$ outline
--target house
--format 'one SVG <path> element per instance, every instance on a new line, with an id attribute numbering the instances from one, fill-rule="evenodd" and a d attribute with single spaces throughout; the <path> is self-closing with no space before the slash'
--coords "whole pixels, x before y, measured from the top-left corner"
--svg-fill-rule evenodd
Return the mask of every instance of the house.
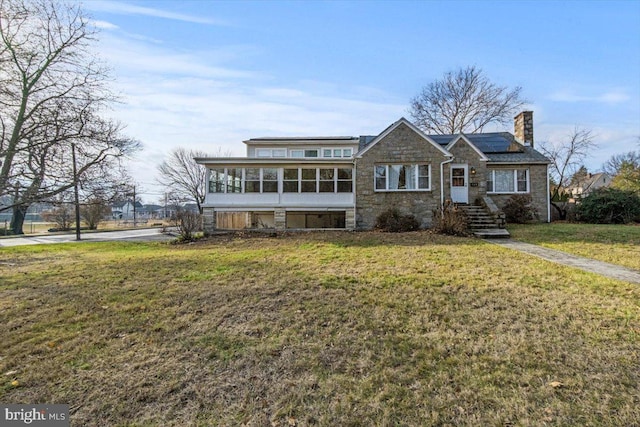
<path id="1" fill-rule="evenodd" d="M 121 219 L 125 220 L 134 219 L 134 211 L 137 219 L 138 217 L 138 212 L 141 212 L 144 206 L 138 201 L 135 202 L 135 210 L 134 207 L 133 201 L 127 200 L 123 201 L 116 202 L 111 205 L 112 217 L 114 219 Z"/>
<path id="2" fill-rule="evenodd" d="M 485 202 L 500 208 L 513 194 L 530 194 L 541 221 L 549 221 L 548 159 L 533 148 L 533 113 L 525 110 L 515 118 L 515 136 L 508 132 L 452 135 L 427 135 L 403 117 L 375 136 L 297 137 L 257 138 L 246 140 L 247 156 L 238 158 L 195 158 L 196 162 L 208 168 L 208 191 L 203 207 L 205 230 L 233 228 L 255 228 L 266 227 L 278 229 L 311 228 L 372 229 L 378 215 L 386 209 L 394 207 L 419 219 L 423 227 L 430 227 L 434 211 L 448 201 L 458 204 Z"/>
<path id="3" fill-rule="evenodd" d="M 597 189 L 609 187 L 613 178 L 609 174 L 602 172 L 598 173 L 588 173 L 581 179 L 566 190 L 571 194 L 571 201 L 575 202 L 575 201 L 585 197 Z"/>

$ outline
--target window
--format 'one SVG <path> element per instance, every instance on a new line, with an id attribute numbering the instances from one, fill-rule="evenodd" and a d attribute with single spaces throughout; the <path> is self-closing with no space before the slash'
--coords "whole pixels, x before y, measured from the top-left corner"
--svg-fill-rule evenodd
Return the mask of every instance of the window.
<path id="1" fill-rule="evenodd" d="M 319 150 L 317 149 L 292 149 L 288 152 L 290 153 L 290 157 L 295 158 L 315 158 L 319 157 Z"/>
<path id="2" fill-rule="evenodd" d="M 334 148 L 336 149 L 324 148 L 326 149 L 322 149 L 322 157 L 327 158 L 346 158 L 351 157 L 353 152 L 352 148 Z M 310 156 L 305 156 L 308 157 Z"/>
<path id="3" fill-rule="evenodd" d="M 375 168 L 375 189 L 379 191 L 405 191 L 430 190 L 430 165 L 406 164 L 399 164 L 397 165 L 377 165 Z"/>
<path id="4" fill-rule="evenodd" d="M 242 168 L 227 168 L 227 193 L 238 193 L 242 192 Z"/>
<path id="5" fill-rule="evenodd" d="M 516 170 L 517 180 L 517 192 L 527 192 L 528 190 L 528 174 L 526 169 L 522 169 L 520 170 Z"/>
<path id="6" fill-rule="evenodd" d="M 286 157 L 286 149 L 274 149 L 260 148 L 256 150 L 256 156 L 259 157 Z"/>
<path id="7" fill-rule="evenodd" d="M 283 169 L 283 192 L 295 192 L 295 193 L 299 192 L 299 181 L 298 179 L 299 175 L 299 171 L 296 167 L 295 169 Z"/>
<path id="8" fill-rule="evenodd" d="M 418 165 L 418 188 L 425 189 L 431 188 L 430 187 L 430 166 L 428 165 Z"/>
<path id="9" fill-rule="evenodd" d="M 487 192 L 492 193 L 525 193 L 529 191 L 529 175 L 527 169 L 496 169 L 494 170 L 489 170 L 487 174 Z"/>
<path id="10" fill-rule="evenodd" d="M 262 191 L 265 193 L 269 193 L 278 192 L 278 177 L 276 168 L 262 168 Z"/>
<path id="11" fill-rule="evenodd" d="M 312 169 L 301 169 L 302 174 L 301 192 L 316 192 L 316 169 L 314 168 Z"/>
<path id="12" fill-rule="evenodd" d="M 209 181 L 209 193 L 224 193 L 225 189 L 224 168 L 216 168 L 210 170 Z"/>
<path id="13" fill-rule="evenodd" d="M 387 167 L 385 166 L 375 166 L 375 189 L 378 190 L 385 190 L 387 189 L 386 180 L 386 175 Z"/>
<path id="14" fill-rule="evenodd" d="M 465 168 L 463 167 L 453 167 L 451 170 L 451 175 L 452 181 L 451 185 L 454 187 L 465 187 Z"/>
<path id="15" fill-rule="evenodd" d="M 353 170 L 349 168 L 339 168 L 337 171 L 337 176 L 338 180 L 337 185 L 337 191 L 340 193 L 347 193 L 352 192 L 352 182 Z"/>
<path id="16" fill-rule="evenodd" d="M 260 168 L 246 168 L 245 171 L 245 193 L 261 193 L 260 184 Z"/>
<path id="17" fill-rule="evenodd" d="M 335 169 L 331 168 L 332 169 L 319 169 L 319 192 L 328 192 L 332 193 L 335 192 Z"/>

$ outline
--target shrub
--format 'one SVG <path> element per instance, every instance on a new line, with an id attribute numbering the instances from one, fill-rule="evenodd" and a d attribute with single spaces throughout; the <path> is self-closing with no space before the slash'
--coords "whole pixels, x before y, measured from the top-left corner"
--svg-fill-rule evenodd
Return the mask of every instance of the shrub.
<path id="1" fill-rule="evenodd" d="M 505 215 L 505 218 L 508 223 L 525 223 L 538 218 L 538 212 L 532 205 L 532 197 L 527 194 L 512 195 L 506 202 L 502 209 Z"/>
<path id="2" fill-rule="evenodd" d="M 594 191 L 582 199 L 576 209 L 576 217 L 578 221 L 590 223 L 617 224 L 629 223 L 635 221 L 640 221 L 640 197 L 633 192 L 611 188 L 604 188 Z"/>
<path id="3" fill-rule="evenodd" d="M 182 211 L 176 215 L 178 231 L 179 235 L 179 240 L 185 242 L 194 240 L 194 236 L 195 232 L 199 230 L 201 225 L 201 218 L 199 214 L 194 212 L 186 211 Z"/>
<path id="4" fill-rule="evenodd" d="M 75 214 L 74 210 L 72 206 L 67 204 L 63 204 L 58 207 L 54 208 L 53 210 L 47 211 L 41 213 L 41 217 L 44 221 L 56 223 L 56 231 L 68 231 L 71 227 L 75 220 Z"/>
<path id="5" fill-rule="evenodd" d="M 401 214 L 399 210 L 395 208 L 391 208 L 381 213 L 376 219 L 376 228 L 387 232 L 405 232 L 418 230 L 420 226 L 419 222 L 413 215 L 405 214 Z"/>
<path id="6" fill-rule="evenodd" d="M 459 236 L 466 236 L 470 234 L 469 231 L 468 219 L 465 213 L 454 205 L 450 203 L 448 203 L 438 209 L 433 210 L 433 218 L 432 228 L 436 233 Z"/>

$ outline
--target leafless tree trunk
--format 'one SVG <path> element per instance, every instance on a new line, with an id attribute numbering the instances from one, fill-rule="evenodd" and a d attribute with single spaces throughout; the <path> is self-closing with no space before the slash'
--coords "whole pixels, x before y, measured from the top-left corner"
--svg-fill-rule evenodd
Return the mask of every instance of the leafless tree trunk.
<path id="1" fill-rule="evenodd" d="M 550 169 L 550 178 L 552 182 L 550 198 L 551 205 L 556 209 L 561 220 L 566 219 L 567 214 L 567 210 L 563 203 L 565 201 L 567 189 L 570 184 L 571 178 L 580 167 L 585 159 L 596 145 L 593 141 L 594 137 L 591 130 L 582 129 L 576 126 L 573 132 L 566 140 L 557 142 L 543 142 L 539 146 L 540 151 L 551 160 Z"/>
<path id="2" fill-rule="evenodd" d="M 18 215 L 12 221 L 14 234 L 22 233 L 21 210 L 26 210 L 31 203 L 49 199 L 66 191 L 74 185 L 74 181 L 90 174 L 94 176 L 117 165 L 118 159 L 139 148 L 138 142 L 122 136 L 123 125 L 100 117 L 102 112 L 117 100 L 107 85 L 110 78 L 108 70 L 95 56 L 91 49 L 95 34 L 79 5 L 75 3 L 67 4 L 45 0 L 0 0 L 0 159 L 0 196 L 11 195 L 13 203 L 4 209 L 14 208 Z M 72 173 L 71 144 L 77 147 L 77 176 Z"/>
<path id="3" fill-rule="evenodd" d="M 416 125 L 427 133 L 446 134 L 469 133 L 481 132 L 485 126 L 491 123 L 509 123 L 526 102 L 521 97 L 522 87 L 512 89 L 495 85 L 484 75 L 482 70 L 472 65 L 466 68 L 447 72 L 441 80 L 436 80 L 424 87 L 420 93 L 411 100 L 410 113 Z"/>

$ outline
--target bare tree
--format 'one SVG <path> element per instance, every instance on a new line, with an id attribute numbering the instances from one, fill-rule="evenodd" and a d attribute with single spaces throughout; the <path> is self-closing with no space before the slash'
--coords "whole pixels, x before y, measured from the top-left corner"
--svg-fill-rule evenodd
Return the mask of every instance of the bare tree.
<path id="1" fill-rule="evenodd" d="M 551 179 L 554 184 L 550 191 L 550 203 L 558 212 L 560 219 L 566 219 L 567 213 L 566 205 L 563 201 L 564 196 L 570 184 L 572 178 L 590 152 L 596 145 L 593 141 L 594 137 L 591 130 L 582 129 L 576 126 L 572 134 L 569 135 L 567 139 L 556 143 L 550 142 L 544 142 L 539 145 L 539 148 L 544 155 L 551 160 L 550 168 L 549 170 Z"/>
<path id="2" fill-rule="evenodd" d="M 96 230 L 100 222 L 102 222 L 111 211 L 105 200 L 97 198 L 94 198 L 89 200 L 80 207 L 80 215 L 90 230 Z"/>
<path id="3" fill-rule="evenodd" d="M 52 222 L 56 224 L 56 229 L 59 231 L 65 231 L 69 230 L 74 222 L 74 213 L 73 206 L 67 203 L 62 203 L 58 206 L 51 210 L 43 212 L 41 214 L 42 219 L 48 222 Z"/>
<path id="4" fill-rule="evenodd" d="M 182 148 L 178 148 L 170 153 L 168 159 L 158 166 L 159 175 L 158 182 L 167 187 L 168 193 L 185 201 L 191 200 L 195 202 L 200 213 L 202 213 L 202 203 L 204 203 L 206 192 L 206 177 L 207 173 L 206 168 L 195 162 L 194 158 L 203 157 L 229 157 L 230 152 L 222 152 L 221 148 L 212 156 L 202 151 L 196 150 L 189 150 Z"/>
<path id="5" fill-rule="evenodd" d="M 603 170 L 607 173 L 612 176 L 618 175 L 623 168 L 627 165 L 640 169 L 640 151 L 630 151 L 630 152 L 612 155 L 603 165 Z"/>
<path id="6" fill-rule="evenodd" d="M 95 31 L 91 28 L 79 4 L 54 2 L 46 0 L 0 0 L 0 155 L 2 162 L 0 169 L 0 196 L 10 195 L 13 204 L 2 209 L 13 208 L 12 231 L 21 235 L 25 212 L 33 202 L 47 200 L 80 184 L 84 176 L 100 177 L 101 173 L 118 165 L 119 159 L 139 148 L 139 143 L 122 135 L 123 125 L 102 117 L 103 111 L 118 100 L 108 88 L 110 77 L 108 70 L 95 56 L 91 48 L 95 38 Z"/>
<path id="7" fill-rule="evenodd" d="M 423 88 L 419 94 L 411 100 L 410 113 L 416 126 L 428 133 L 448 134 L 481 132 L 486 125 L 493 123 L 510 123 L 514 116 L 526 102 L 521 96 L 522 87 L 511 89 L 493 84 L 484 74 L 482 70 L 474 66 L 445 73 L 442 79 L 434 81 Z"/>

